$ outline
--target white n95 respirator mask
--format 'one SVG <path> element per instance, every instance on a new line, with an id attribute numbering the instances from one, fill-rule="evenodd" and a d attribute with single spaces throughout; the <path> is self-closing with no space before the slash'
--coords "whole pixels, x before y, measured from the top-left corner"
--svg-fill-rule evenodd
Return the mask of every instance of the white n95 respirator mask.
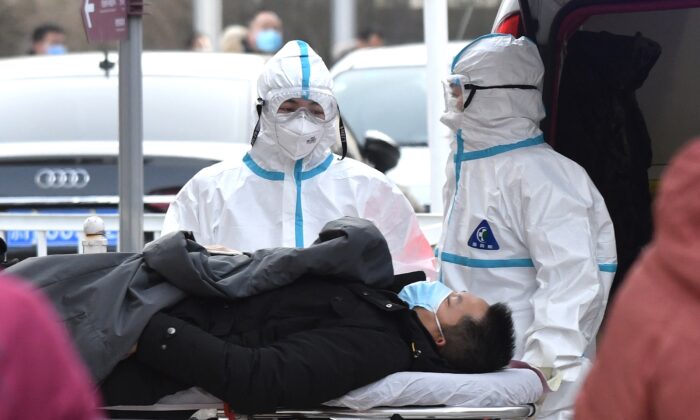
<path id="1" fill-rule="evenodd" d="M 275 125 L 277 141 L 280 147 L 292 160 L 299 160 L 309 155 L 322 139 L 325 127 L 312 116 L 306 108 L 301 108 L 284 118 L 278 118 Z"/>

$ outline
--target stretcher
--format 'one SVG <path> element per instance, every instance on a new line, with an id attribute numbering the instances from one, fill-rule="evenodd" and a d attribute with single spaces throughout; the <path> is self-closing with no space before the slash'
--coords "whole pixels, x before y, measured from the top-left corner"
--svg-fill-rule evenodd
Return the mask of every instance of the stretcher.
<path id="1" fill-rule="evenodd" d="M 376 382 L 352 391 L 343 396 L 325 403 L 323 407 L 311 409 L 280 409 L 275 412 L 235 417 L 248 420 L 277 418 L 284 419 L 296 418 L 369 419 L 524 419 L 535 414 L 534 403 L 544 395 L 546 387 L 538 373 L 519 363 L 518 368 L 511 368 L 498 372 L 483 374 L 456 374 L 413 372 L 401 372 L 390 375 Z M 110 410 L 125 410 L 138 413 L 149 413 L 142 418 L 159 418 L 154 413 L 178 410 L 199 410 L 190 418 L 203 419 L 227 419 L 223 404 L 214 397 L 201 390 L 193 388 L 164 398 L 153 406 L 125 406 L 111 407 Z"/>
<path id="2" fill-rule="evenodd" d="M 233 418 L 240 420 L 273 419 L 335 419 L 339 420 L 362 419 L 385 419 L 389 420 L 412 419 L 418 420 L 429 419 L 487 419 L 491 420 L 502 419 L 527 419 L 535 414 L 534 404 L 505 407 L 448 407 L 444 406 L 428 407 L 378 407 L 361 411 L 344 408 L 325 407 L 312 410 L 303 410 L 285 409 L 270 413 L 250 415 L 229 415 L 223 407 L 200 409 L 189 415 L 189 419 L 207 420 L 211 419 L 226 420 Z M 143 419 L 154 419 L 153 411 L 124 406 L 131 414 L 135 412 L 150 413 Z M 176 411 L 184 411 L 188 406 L 178 406 L 176 410 L 175 406 L 167 410 L 159 410 L 160 413 Z"/>

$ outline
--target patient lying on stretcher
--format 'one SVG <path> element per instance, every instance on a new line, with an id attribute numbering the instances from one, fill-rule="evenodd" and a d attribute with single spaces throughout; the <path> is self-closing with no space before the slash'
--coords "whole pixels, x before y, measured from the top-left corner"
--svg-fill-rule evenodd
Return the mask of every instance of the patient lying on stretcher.
<path id="1" fill-rule="evenodd" d="M 399 371 L 480 373 L 499 370 L 508 364 L 513 354 L 514 336 L 510 312 L 504 304 L 489 305 L 483 300 L 466 292 L 454 292 L 441 283 L 416 282 L 404 287 L 398 295 L 362 284 L 329 281 L 325 278 L 307 278 L 293 284 L 234 302 L 191 297 L 153 316 L 140 337 L 135 352 L 119 364 L 101 385 L 106 405 L 151 405 L 162 397 L 193 386 L 200 387 L 226 402 L 238 413 L 256 413 L 273 411 L 280 407 L 313 407 L 391 374 Z"/>

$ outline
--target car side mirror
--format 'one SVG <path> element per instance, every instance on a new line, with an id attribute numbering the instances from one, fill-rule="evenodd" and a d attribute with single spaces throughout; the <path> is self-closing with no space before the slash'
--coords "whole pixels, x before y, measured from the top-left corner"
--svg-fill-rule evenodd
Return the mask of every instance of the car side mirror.
<path id="1" fill-rule="evenodd" d="M 380 172 L 385 173 L 396 166 L 401 155 L 399 146 L 389 135 L 377 130 L 366 130 L 365 135 L 364 154 L 367 160 Z"/>

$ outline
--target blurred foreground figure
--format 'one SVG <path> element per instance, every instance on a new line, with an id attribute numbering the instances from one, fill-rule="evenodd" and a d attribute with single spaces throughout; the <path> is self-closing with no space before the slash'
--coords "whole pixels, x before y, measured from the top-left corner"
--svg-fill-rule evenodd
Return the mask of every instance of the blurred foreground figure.
<path id="1" fill-rule="evenodd" d="M 63 328 L 43 297 L 27 285 L 4 276 L 0 277 L 0 419 L 86 420 L 100 418 L 96 394 L 85 370 L 74 351 Z"/>
<path id="2" fill-rule="evenodd" d="M 575 419 L 658 419 L 693 418 L 700 384 L 700 329 L 697 324 L 700 319 L 700 189 L 700 139 L 697 139 L 676 156 L 663 178 L 655 204 L 655 231 L 653 240 L 630 271 L 612 308 L 598 357 L 577 401 Z"/>

